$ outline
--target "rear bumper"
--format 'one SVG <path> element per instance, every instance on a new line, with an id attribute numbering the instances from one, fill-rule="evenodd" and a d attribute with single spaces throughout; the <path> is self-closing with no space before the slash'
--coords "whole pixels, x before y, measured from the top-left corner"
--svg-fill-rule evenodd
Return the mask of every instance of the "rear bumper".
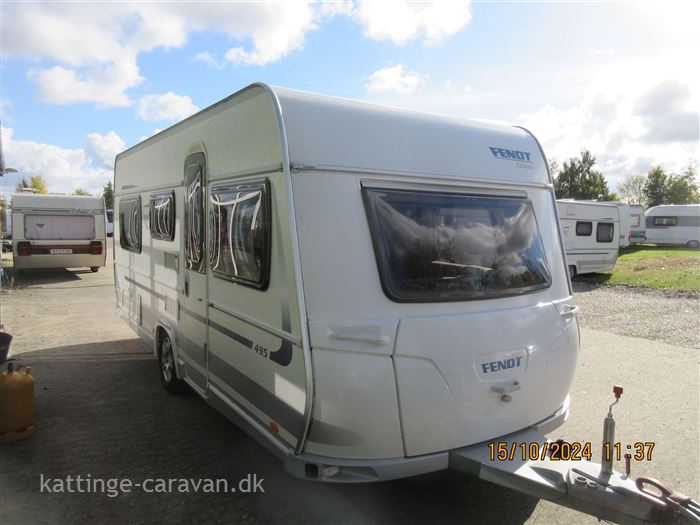
<path id="1" fill-rule="evenodd" d="M 318 456 L 310 454 L 295 455 L 291 454 L 285 458 L 285 467 L 288 472 L 298 478 L 337 483 L 345 483 L 383 481 L 414 476 L 449 468 L 451 449 L 441 452 L 419 456 L 373 460 L 352 460 Z M 563 404 L 554 414 L 527 428 L 539 434 L 545 434 L 559 427 L 568 419 L 570 399 L 568 395 Z"/>
<path id="2" fill-rule="evenodd" d="M 17 269 L 37 269 L 60 268 L 87 267 L 96 267 L 105 266 L 106 260 L 105 253 L 100 255 L 80 254 L 50 255 L 52 254 L 34 254 L 27 256 L 19 256 L 15 254 L 14 259 L 14 267 Z"/>

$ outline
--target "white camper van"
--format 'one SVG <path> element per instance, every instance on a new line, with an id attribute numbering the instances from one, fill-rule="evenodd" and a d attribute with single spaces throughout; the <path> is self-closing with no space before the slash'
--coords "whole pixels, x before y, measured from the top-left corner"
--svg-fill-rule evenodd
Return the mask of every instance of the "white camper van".
<path id="1" fill-rule="evenodd" d="M 629 205 L 630 213 L 630 243 L 642 243 L 646 241 L 645 211 L 643 206 L 638 204 Z"/>
<path id="2" fill-rule="evenodd" d="M 106 256 L 105 212 L 103 197 L 21 193 L 12 194 L 12 231 L 14 266 L 17 270 L 48 268 L 60 268 L 89 267 L 93 272 L 97 272 L 101 266 L 105 266 Z"/>
<path id="3" fill-rule="evenodd" d="M 690 205 L 660 205 L 648 209 L 645 214 L 646 232 L 646 239 L 648 243 L 667 245 L 685 245 L 691 248 L 698 248 L 700 244 L 700 204 L 692 204 Z"/>
<path id="4" fill-rule="evenodd" d="M 579 348 L 578 325 L 559 232 L 552 181 L 538 141 L 525 129 L 444 118 L 254 84 L 118 155 L 115 164 L 115 259 L 116 293 L 121 316 L 153 348 L 159 359 L 164 387 L 174 392 L 186 384 L 285 460 L 286 469 L 298 477 L 329 481 L 367 481 L 396 478 L 447 468 L 451 451 L 522 430 L 546 432 L 562 424 L 568 415 L 569 391 Z"/>
<path id="5" fill-rule="evenodd" d="M 619 251 L 620 207 L 616 205 L 592 202 L 562 199 L 557 201 L 560 224 L 566 255 L 567 264 L 571 278 L 578 274 L 591 273 L 614 269 Z"/>

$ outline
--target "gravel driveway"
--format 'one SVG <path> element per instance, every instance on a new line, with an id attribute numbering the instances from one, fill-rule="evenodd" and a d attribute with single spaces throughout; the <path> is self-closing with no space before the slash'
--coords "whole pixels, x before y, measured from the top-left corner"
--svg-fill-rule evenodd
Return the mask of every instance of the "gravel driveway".
<path id="1" fill-rule="evenodd" d="M 648 289 L 638 289 L 621 286 L 601 286 L 574 280 L 575 301 L 581 308 L 580 320 L 581 326 L 612 333 L 662 341 L 668 343 L 687 347 L 700 348 L 700 290 L 696 293 L 679 293 Z"/>

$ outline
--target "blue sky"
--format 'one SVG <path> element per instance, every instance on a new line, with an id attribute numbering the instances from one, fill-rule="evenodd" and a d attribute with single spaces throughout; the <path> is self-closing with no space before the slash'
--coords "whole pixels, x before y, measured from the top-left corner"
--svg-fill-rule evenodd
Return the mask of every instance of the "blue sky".
<path id="1" fill-rule="evenodd" d="M 255 81 L 459 117 L 492 120 L 527 126 L 540 138 L 547 154 L 561 163 L 584 148 L 591 148 L 612 188 L 626 175 L 659 164 L 673 171 L 698 158 L 698 33 L 693 24 L 698 18 L 698 2 L 481 2 L 453 1 L 412 3 L 400 0 L 377 2 L 212 2 L 208 3 L 164 2 L 105 3 L 95 2 L 2 2 L 1 116 L 6 164 L 24 175 L 42 174 L 53 192 L 69 192 L 78 186 L 96 193 L 109 178 L 114 154 Z M 2 182 L 5 194 L 14 185 L 16 178 L 10 175 Z"/>

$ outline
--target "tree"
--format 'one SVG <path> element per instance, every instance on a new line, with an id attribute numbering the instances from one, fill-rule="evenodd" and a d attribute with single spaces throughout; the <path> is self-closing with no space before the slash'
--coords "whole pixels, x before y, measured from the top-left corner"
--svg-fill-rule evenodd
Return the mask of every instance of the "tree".
<path id="1" fill-rule="evenodd" d="M 113 202 L 114 198 L 113 187 L 111 180 L 109 180 L 106 184 L 103 189 L 103 196 L 105 203 L 106 209 L 113 209 Z"/>
<path id="2" fill-rule="evenodd" d="M 29 187 L 35 191 L 35 192 L 40 194 L 44 194 L 48 193 L 48 189 L 45 181 L 41 175 L 34 175 L 30 176 L 29 183 Z"/>
<path id="3" fill-rule="evenodd" d="M 696 181 L 697 167 L 691 162 L 681 174 L 674 174 L 668 177 L 666 184 L 665 199 L 665 203 L 672 204 L 689 204 L 700 203 L 700 190 Z"/>
<path id="4" fill-rule="evenodd" d="M 618 184 L 618 192 L 623 200 L 629 204 L 643 204 L 644 200 L 644 188 L 647 178 L 644 173 L 633 173 L 626 176 L 622 182 Z"/>
<path id="5" fill-rule="evenodd" d="M 560 172 L 555 181 L 555 189 L 557 198 L 571 198 L 579 200 L 611 200 L 614 195 L 610 193 L 605 179 L 601 172 L 593 169 L 595 162 L 595 157 L 587 150 L 581 151 L 581 158 L 572 158 L 565 162 Z"/>
<path id="6" fill-rule="evenodd" d="M 667 181 L 668 177 L 664 170 L 660 166 L 656 166 L 649 171 L 646 178 L 646 182 L 643 191 L 645 199 L 645 203 L 647 207 L 651 207 L 666 203 Z"/>
<path id="7" fill-rule="evenodd" d="M 74 190 L 73 194 L 75 195 L 82 196 L 90 196 L 91 194 L 85 190 L 79 187 L 78 187 Z"/>

